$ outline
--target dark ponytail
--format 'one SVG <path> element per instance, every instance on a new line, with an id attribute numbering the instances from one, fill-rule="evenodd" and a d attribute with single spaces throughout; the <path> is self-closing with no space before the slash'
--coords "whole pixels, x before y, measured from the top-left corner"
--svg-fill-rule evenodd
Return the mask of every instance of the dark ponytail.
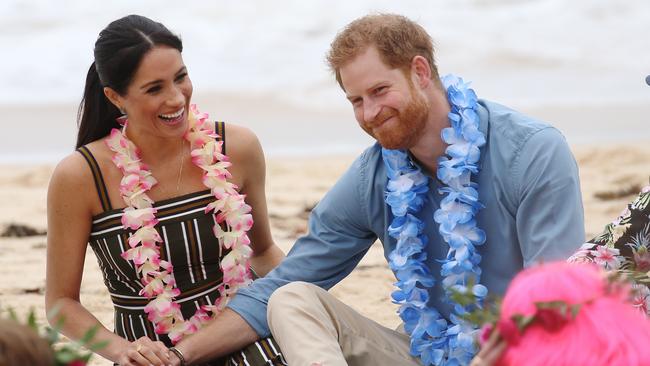
<path id="1" fill-rule="evenodd" d="M 104 87 L 109 87 L 121 95 L 125 95 L 128 87 L 143 58 L 147 52 L 156 46 L 164 45 L 182 51 L 182 41 L 162 24 L 142 16 L 136 15 L 130 15 L 112 22 L 100 33 L 94 48 L 94 60 L 88 71 L 83 97 L 78 110 L 77 117 L 79 130 L 76 144 L 76 148 L 97 140 L 109 134 L 112 128 L 118 128 L 119 124 L 115 120 L 122 113 L 108 100 L 103 91 Z"/>
<path id="2" fill-rule="evenodd" d="M 93 62 L 88 71 L 83 97 L 78 110 L 77 118 L 79 127 L 76 145 L 77 148 L 108 135 L 112 128 L 120 128 L 115 119 L 122 114 L 106 97 L 95 66 L 95 62 Z"/>

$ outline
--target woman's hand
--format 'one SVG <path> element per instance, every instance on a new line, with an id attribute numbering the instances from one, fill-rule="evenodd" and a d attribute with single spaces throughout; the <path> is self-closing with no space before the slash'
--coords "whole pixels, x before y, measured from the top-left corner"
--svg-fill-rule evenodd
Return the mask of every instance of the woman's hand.
<path id="1" fill-rule="evenodd" d="M 161 341 L 153 341 L 147 337 L 140 337 L 137 341 L 131 342 L 118 358 L 117 363 L 122 366 L 166 366 L 172 364 L 172 358 L 168 349 Z"/>
<path id="2" fill-rule="evenodd" d="M 490 335 L 489 339 L 484 343 L 479 352 L 474 358 L 470 364 L 470 366 L 494 366 L 501 356 L 506 347 L 506 342 L 501 338 L 497 329 L 494 329 Z"/>

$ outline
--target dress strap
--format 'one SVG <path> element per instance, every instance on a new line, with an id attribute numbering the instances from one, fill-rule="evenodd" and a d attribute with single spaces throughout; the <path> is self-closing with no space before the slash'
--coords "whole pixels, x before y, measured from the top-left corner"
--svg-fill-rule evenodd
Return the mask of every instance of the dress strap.
<path id="1" fill-rule="evenodd" d="M 82 146 L 76 150 L 84 157 L 91 169 L 93 177 L 98 194 L 102 207 L 103 211 L 108 211 L 112 209 L 108 193 L 101 171 L 97 162 L 94 156 L 86 146 Z"/>
<path id="2" fill-rule="evenodd" d="M 223 141 L 221 154 L 226 154 L 226 143 L 225 126 L 225 122 L 223 121 L 216 121 L 215 124 L 215 130 L 218 135 L 217 140 Z"/>

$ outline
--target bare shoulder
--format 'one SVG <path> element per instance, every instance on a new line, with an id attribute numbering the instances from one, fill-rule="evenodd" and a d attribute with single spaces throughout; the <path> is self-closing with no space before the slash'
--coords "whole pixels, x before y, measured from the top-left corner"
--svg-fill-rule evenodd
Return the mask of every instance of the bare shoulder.
<path id="1" fill-rule="evenodd" d="M 264 154 L 258 138 L 251 130 L 245 127 L 233 124 L 226 124 L 226 153 L 233 165 L 230 169 L 231 173 L 240 180 L 238 184 L 243 192 L 247 192 L 257 184 L 263 184 L 266 170 Z"/>
<path id="2" fill-rule="evenodd" d="M 53 183 L 54 185 L 62 184 L 74 186 L 83 186 L 88 183 L 92 183 L 92 173 L 84 157 L 79 152 L 75 151 L 67 156 L 58 163 L 53 172 L 51 179 L 51 187 Z"/>
<path id="3" fill-rule="evenodd" d="M 225 127 L 226 143 L 226 152 L 233 162 L 240 161 L 249 161 L 252 159 L 258 160 L 259 159 L 263 160 L 263 152 L 259 140 L 253 131 L 246 127 L 230 123 L 227 123 Z"/>
<path id="4" fill-rule="evenodd" d="M 53 205 L 60 209 L 64 201 L 68 207 L 72 203 L 87 214 L 93 211 L 92 203 L 94 197 L 91 196 L 96 190 L 94 186 L 94 181 L 91 169 L 85 159 L 80 153 L 75 151 L 59 162 L 53 172 L 48 189 L 48 206 Z"/>

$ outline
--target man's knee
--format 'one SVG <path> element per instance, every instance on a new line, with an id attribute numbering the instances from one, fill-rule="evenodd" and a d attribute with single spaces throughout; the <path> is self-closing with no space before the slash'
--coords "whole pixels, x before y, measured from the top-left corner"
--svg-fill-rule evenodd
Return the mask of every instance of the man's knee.
<path id="1" fill-rule="evenodd" d="M 322 290 L 317 286 L 310 283 L 297 281 L 298 282 L 292 282 L 275 290 L 269 299 L 267 310 L 267 316 L 270 320 L 276 314 L 291 311 L 295 308 L 302 308 L 306 302 L 308 303 L 310 298 L 314 299 L 316 298 L 315 293 Z"/>
<path id="2" fill-rule="evenodd" d="M 268 308 L 274 308 L 278 306 L 283 306 L 295 304 L 297 300 L 313 296 L 314 293 L 320 289 L 318 286 L 306 282 L 296 281 L 283 286 L 274 291 L 269 299 Z"/>

